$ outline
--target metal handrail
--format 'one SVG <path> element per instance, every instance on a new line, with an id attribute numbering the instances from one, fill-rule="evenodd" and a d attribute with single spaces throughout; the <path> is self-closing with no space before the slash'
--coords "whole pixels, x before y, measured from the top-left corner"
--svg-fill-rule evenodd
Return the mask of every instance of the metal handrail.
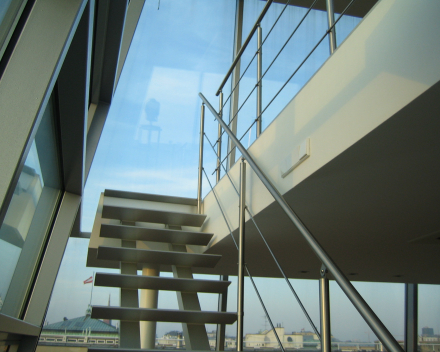
<path id="1" fill-rule="evenodd" d="M 390 352 L 403 352 L 403 350 L 385 326 L 350 282 L 336 264 L 330 257 L 286 201 L 281 194 L 271 182 L 255 162 L 246 149 L 232 132 L 227 125 L 219 116 L 212 106 L 202 93 L 198 93 L 202 100 L 227 133 L 229 137 L 242 154 L 242 156 L 247 161 L 261 181 L 277 202 L 295 226 L 317 256 L 333 276 L 335 280 L 375 334 Z"/>
<path id="2" fill-rule="evenodd" d="M 274 0 L 268 0 L 265 6 L 256 21 L 248 35 L 248 36 L 245 41 L 241 47 L 234 60 L 223 80 L 218 89 L 216 96 L 218 96 L 229 78 L 235 67 L 237 63 L 240 59 L 244 51 L 252 38 L 253 35 L 257 29 L 259 24 L 265 15 L 271 5 L 273 1 Z"/>
<path id="3" fill-rule="evenodd" d="M 271 319 L 264 303 L 261 297 L 251 274 L 246 264 L 244 264 L 247 274 L 250 279 L 256 293 L 259 299 L 260 303 L 271 326 L 277 340 L 283 352 L 285 352 L 280 339 L 277 332 L 276 333 L 275 327 Z M 206 172 L 203 167 L 203 172 L 210 186 L 212 192 L 215 198 L 229 231 L 229 233 L 238 251 L 239 247 L 233 235 L 232 236 L 232 231 L 217 196 Z"/>
<path id="4" fill-rule="evenodd" d="M 248 214 L 266 246 L 274 261 L 288 285 L 292 293 L 295 297 L 306 318 L 307 319 L 318 338 L 321 339 L 321 336 L 312 320 L 293 287 L 288 279 L 288 278 L 277 259 L 275 255 L 267 241 L 256 222 L 252 213 L 247 206 L 246 210 Z M 229 174 L 223 164 L 221 164 L 224 170 L 226 175 L 238 196 L 240 196 L 239 191 L 238 191 Z M 205 132 L 205 137 L 212 148 L 215 153 L 214 146 L 208 137 Z"/>

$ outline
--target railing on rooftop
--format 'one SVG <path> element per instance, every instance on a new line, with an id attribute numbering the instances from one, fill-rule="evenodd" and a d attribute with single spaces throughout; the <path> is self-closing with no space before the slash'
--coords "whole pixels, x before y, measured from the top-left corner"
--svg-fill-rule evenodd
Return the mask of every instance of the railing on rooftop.
<path id="1" fill-rule="evenodd" d="M 329 281 L 326 273 L 330 272 L 343 291 L 388 351 L 397 352 L 403 352 L 402 348 L 331 258 L 302 222 L 272 183 L 249 154 L 241 142 L 245 135 L 256 125 L 256 136 L 259 137 L 262 131 L 262 118 L 264 113 L 324 40 L 328 38 L 330 55 L 336 48 L 335 26 L 356 0 L 351 0 L 335 21 L 333 0 L 326 0 L 327 9 L 328 27 L 309 53 L 304 58 L 289 77 L 264 108 L 262 106 L 262 81 L 288 43 L 299 29 L 314 8 L 318 0 L 312 0 L 311 4 L 282 47 L 263 74 L 262 69 L 262 50 L 264 44 L 292 0 L 288 1 L 263 40 L 262 35 L 261 22 L 274 0 L 268 0 L 224 78 L 216 94 L 219 98 L 219 109 L 218 113 L 201 93 L 202 105 L 201 118 L 198 199 L 200 212 L 202 197 L 202 178 L 204 173 L 219 207 L 230 234 L 239 253 L 237 344 L 237 351 L 242 351 L 244 347 L 243 336 L 243 279 L 245 271 L 249 277 L 276 338 L 281 350 L 284 348 L 248 268 L 243 260 L 244 252 L 245 212 L 247 212 L 277 266 L 318 338 L 323 352 L 331 352 L 331 346 L 329 300 Z M 320 334 L 307 312 L 262 232 L 245 202 L 246 163 L 250 166 L 307 242 L 322 263 L 320 285 Z M 238 195 L 240 212 L 238 241 L 233 237 L 231 225 L 228 221 L 208 174 L 203 167 L 204 139 L 206 138 L 216 157 L 216 182 L 220 181 L 222 168 Z M 223 121 L 223 109 L 236 93 L 240 83 L 255 58 L 257 58 L 257 74 L 255 86 L 236 110 L 232 110 L 228 124 Z M 257 90 L 257 100 L 255 118 L 242 136 L 237 137 L 232 125 L 237 119 L 238 114 L 255 90 Z M 256 32 L 257 34 L 257 49 L 250 62 L 236 81 L 232 80 L 231 85 L 232 91 L 224 102 L 222 90 L 231 77 L 237 77 L 235 71 L 239 65 L 241 58 Z M 213 144 L 204 131 L 205 104 L 219 123 L 217 139 Z M 235 148 L 243 155 L 240 167 L 240 186 L 235 186 L 228 172 L 229 168 L 235 161 Z M 227 133 L 230 143 L 230 147 L 226 156 L 222 159 L 221 152 L 222 136 Z M 231 154 L 233 159 L 225 168 L 224 162 L 231 159 Z"/>

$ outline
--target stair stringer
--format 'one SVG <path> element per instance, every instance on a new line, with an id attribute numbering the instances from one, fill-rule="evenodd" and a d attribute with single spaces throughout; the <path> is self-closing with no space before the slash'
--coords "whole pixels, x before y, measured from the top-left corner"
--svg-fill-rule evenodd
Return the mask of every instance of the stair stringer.
<path id="1" fill-rule="evenodd" d="M 209 341 L 207 334 L 206 329 L 204 324 L 192 324 L 182 323 L 182 328 L 184 335 L 186 347 L 187 350 L 203 350 L 208 351 L 210 350 Z M 200 304 L 197 293 L 185 292 L 176 291 L 179 309 L 182 310 L 190 310 L 201 311 Z M 193 279 L 192 269 L 189 267 L 184 267 L 172 265 L 172 269 L 174 278 L 178 278 Z M 169 244 L 170 251 L 181 252 L 187 252 L 187 249 L 185 245 L 181 245 Z"/>

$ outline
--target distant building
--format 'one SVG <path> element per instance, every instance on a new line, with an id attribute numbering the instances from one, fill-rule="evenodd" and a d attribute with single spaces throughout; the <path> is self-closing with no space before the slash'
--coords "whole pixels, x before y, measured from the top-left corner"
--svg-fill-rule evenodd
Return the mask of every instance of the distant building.
<path id="1" fill-rule="evenodd" d="M 419 342 L 420 350 L 422 352 L 440 352 L 440 335 L 435 335 L 434 333 L 434 329 L 426 326 L 422 328 L 422 334 L 419 338 Z"/>
<path id="2" fill-rule="evenodd" d="M 156 338 L 156 347 L 165 348 L 182 348 L 185 346 L 185 342 L 183 336 L 183 332 L 179 331 L 171 331 L 158 338 Z"/>
<path id="3" fill-rule="evenodd" d="M 41 333 L 39 341 L 39 345 L 59 345 L 57 346 L 70 345 L 84 346 L 95 345 L 105 345 L 109 347 L 119 347 L 119 332 L 117 328 L 98 319 L 92 319 L 88 311 L 86 315 L 72 319 L 63 318 L 65 319 L 63 321 L 51 324 L 45 325 Z"/>
<path id="4" fill-rule="evenodd" d="M 423 327 L 422 330 L 422 336 L 426 336 L 426 337 L 430 336 L 434 336 L 434 329 L 432 328 L 427 327 Z"/>
<path id="5" fill-rule="evenodd" d="M 265 330 L 257 334 L 246 334 L 244 340 L 244 347 L 258 349 L 263 348 L 261 349 L 271 348 L 276 349 L 280 348 L 279 343 L 276 337 L 275 332 L 276 332 L 284 348 L 292 348 L 296 349 L 309 348 L 317 348 L 319 343 L 318 336 L 312 332 L 300 331 L 302 332 L 293 332 L 290 334 L 286 334 L 283 326 L 279 325 L 273 330 Z"/>

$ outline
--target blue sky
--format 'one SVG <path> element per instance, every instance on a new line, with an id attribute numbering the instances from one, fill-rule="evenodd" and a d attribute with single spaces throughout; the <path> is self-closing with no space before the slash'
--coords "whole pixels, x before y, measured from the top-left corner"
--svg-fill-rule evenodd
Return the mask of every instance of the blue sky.
<path id="1" fill-rule="evenodd" d="M 81 225 L 83 231 L 91 231 L 100 193 L 105 189 L 113 189 L 188 197 L 196 197 L 200 104 L 197 92 L 202 92 L 214 106 L 218 105 L 215 93 L 232 60 L 233 31 L 235 18 L 235 0 L 161 0 L 158 11 L 158 1 L 147 0 L 121 76 L 86 185 L 83 203 Z M 47 318 L 50 323 L 83 315 L 90 299 L 91 285 L 84 285 L 83 281 L 93 274 L 94 269 L 85 267 L 88 241 L 71 238 L 69 242 L 57 280 Z M 299 63 L 325 31 L 326 21 L 324 12 L 313 12 L 293 41 L 285 50 L 263 81 L 264 107 L 293 71 L 284 69 Z M 282 323 L 288 331 L 312 330 L 282 279 L 260 279 L 256 280 L 274 323 Z M 354 283 L 398 340 L 403 338 L 403 284 Z M 332 333 L 336 338 L 367 341 L 375 339 L 369 329 L 336 285 L 331 284 Z M 263 127 L 267 126 L 277 114 L 328 57 L 328 44 L 326 40 L 264 114 Z M 297 23 L 304 13 L 305 9 L 289 8 L 279 24 L 281 29 L 273 31 L 263 50 L 263 72 L 275 55 L 292 29 L 292 23 Z M 420 297 L 420 327 L 427 325 L 439 333 L 440 323 L 439 286 L 422 285 Z M 256 332 L 265 328 L 264 314 L 248 281 L 246 285 L 245 332 Z M 319 326 L 318 295 L 318 282 L 310 280 L 291 280 L 315 323 Z M 246 35 L 265 3 L 259 1 L 245 0 L 244 31 Z M 112 305 L 119 305 L 119 290 L 95 287 L 92 304 L 106 305 L 110 294 Z M 239 135 L 248 128 L 256 113 L 254 93 L 239 116 Z M 255 83 L 256 66 L 254 62 L 241 82 L 240 98 L 242 102 Z M 160 292 L 159 306 L 165 308 L 178 308 L 175 292 Z M 339 43 L 360 20 L 348 17 L 337 29 Z M 283 7 L 275 3 L 262 25 L 264 36 Z M 204 294 L 201 298 L 202 309 L 217 310 L 217 296 Z M 216 139 L 217 127 L 212 118 L 207 117 L 205 130 L 212 141 Z M 214 170 L 215 158 L 206 143 L 205 163 L 209 174 Z M 236 311 L 236 285 L 234 277 L 229 296 L 228 311 Z M 256 44 L 254 39 L 243 57 L 242 68 L 246 66 L 255 51 Z M 172 329 L 182 330 L 178 324 L 159 324 L 158 337 Z M 254 140 L 255 134 L 253 129 L 245 140 L 248 145 Z M 225 87 L 225 101 L 230 91 L 230 84 Z M 227 333 L 235 335 L 235 327 L 229 327 Z"/>

